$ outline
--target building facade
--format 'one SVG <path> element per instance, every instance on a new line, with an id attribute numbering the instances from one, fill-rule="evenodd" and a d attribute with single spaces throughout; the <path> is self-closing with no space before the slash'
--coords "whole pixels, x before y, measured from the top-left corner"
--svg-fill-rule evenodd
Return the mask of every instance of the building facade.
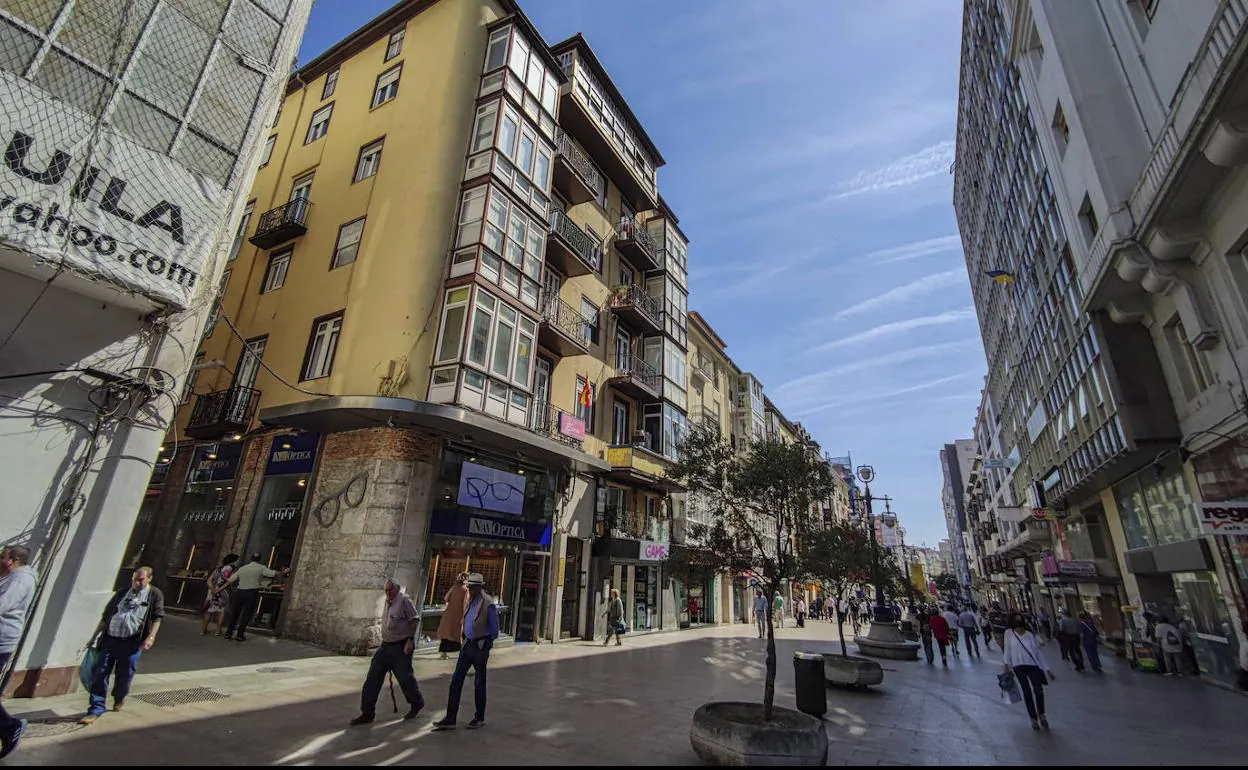
<path id="1" fill-rule="evenodd" d="M 1043 343 L 1026 391 L 1041 393 L 1044 408 L 1030 413 L 1026 440 L 1013 440 L 994 421 L 1010 424 L 1010 388 L 990 381 L 991 400 L 980 422 L 998 435 L 1014 492 L 1032 492 L 1013 501 L 1045 518 L 1022 523 L 1037 530 L 1039 546 L 1026 556 L 1037 599 L 1052 606 L 1093 611 L 1109 639 L 1145 638 L 1159 615 L 1189 620 L 1202 675 L 1226 685 L 1233 680 L 1240 622 L 1248 616 L 1241 539 L 1205 516 L 1201 502 L 1234 502 L 1242 496 L 1239 438 L 1247 426 L 1242 376 L 1248 312 L 1242 301 L 1243 187 L 1239 178 L 1246 145 L 1234 122 L 1248 96 L 1244 89 L 1245 9 L 1240 2 L 1094 2 L 1083 4 L 1015 1 L 966 3 L 956 200 L 967 255 L 991 240 L 984 231 L 1026 236 L 1022 248 L 980 250 L 997 264 L 969 263 L 992 372 L 1012 366 L 1008 338 L 1027 344 L 1027 315 L 1011 321 L 980 272 L 991 268 L 1015 274 L 1012 295 L 1052 295 L 1056 308 L 1053 341 Z M 975 112 L 995 100 L 1017 118 L 1034 177 L 1042 179 L 1040 198 L 1029 193 L 1032 182 L 997 173 L 990 179 L 975 171 L 995 151 L 976 140 Z M 976 217 L 980 184 L 993 184 L 996 200 L 1038 201 L 1031 217 L 1047 223 L 1038 249 L 1031 248 L 1025 213 L 1003 219 L 1012 229 Z"/>
<path id="2" fill-rule="evenodd" d="M 292 567 L 288 581 L 265 589 L 256 624 L 344 651 L 360 652 L 377 640 L 378 586 L 394 575 L 423 606 L 422 644 L 432 643 L 445 593 L 460 571 L 481 572 L 502 606 L 503 632 L 518 641 L 555 641 L 602 632 L 598 609 L 611 587 L 620 587 L 630 627 L 639 632 L 673 626 L 677 599 L 661 568 L 684 506 L 665 476 L 687 422 L 687 241 L 656 183 L 662 156 L 581 36 L 549 47 L 512 1 L 415 0 L 398 4 L 293 73 L 267 139 L 250 200 L 236 232 L 214 320 L 196 356 L 203 366 L 179 418 L 165 482 L 149 489 L 147 525 L 134 531 L 130 551 L 158 562 L 176 606 L 198 608 L 206 576 L 225 553 L 259 553 L 266 564 Z"/>
<path id="3" fill-rule="evenodd" d="M 967 528 L 964 491 L 966 474 L 972 466 L 978 453 L 977 445 L 973 439 L 959 439 L 951 444 L 946 444 L 939 454 L 942 470 L 942 502 L 948 535 L 950 565 L 964 594 L 970 592 L 971 578 L 967 557 L 965 532 Z"/>
<path id="4" fill-rule="evenodd" d="M 146 509 L 143 490 L 169 472 L 168 455 L 159 452 L 185 381 L 228 252 L 230 224 L 241 212 L 269 121 L 308 18 L 311 1 L 187 3 L 78 2 L 6 2 L 0 10 L 0 92 L 4 106 L 0 121 L 6 161 L 0 169 L 0 368 L 5 383 L 0 399 L 0 466 L 8 469 L 2 540 L 30 547 L 40 580 L 27 626 L 15 654 L 7 691 L 25 695 L 69 692 L 76 688 L 82 651 L 112 590 L 128 532 Z"/>

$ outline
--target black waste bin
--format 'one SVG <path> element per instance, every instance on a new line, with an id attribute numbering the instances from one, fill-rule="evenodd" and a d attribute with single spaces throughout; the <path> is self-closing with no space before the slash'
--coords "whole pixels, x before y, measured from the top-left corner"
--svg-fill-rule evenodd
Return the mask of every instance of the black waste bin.
<path id="1" fill-rule="evenodd" d="M 794 653 L 796 704 L 799 711 L 821 718 L 827 711 L 826 685 L 823 655 L 816 653 L 799 651 Z"/>

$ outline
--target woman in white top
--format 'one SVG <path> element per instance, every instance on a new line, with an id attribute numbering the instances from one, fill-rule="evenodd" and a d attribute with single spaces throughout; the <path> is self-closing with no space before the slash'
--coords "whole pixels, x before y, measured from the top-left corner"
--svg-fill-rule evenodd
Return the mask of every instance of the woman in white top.
<path id="1" fill-rule="evenodd" d="M 1006 670 L 1013 672 L 1020 687 L 1033 729 L 1050 728 L 1045 715 L 1044 687 L 1046 683 L 1053 681 L 1054 677 L 1042 653 L 1037 637 L 1027 629 L 1023 616 L 1019 613 L 1013 613 L 1010 618 L 1009 628 L 1004 632 L 1004 662 Z"/>

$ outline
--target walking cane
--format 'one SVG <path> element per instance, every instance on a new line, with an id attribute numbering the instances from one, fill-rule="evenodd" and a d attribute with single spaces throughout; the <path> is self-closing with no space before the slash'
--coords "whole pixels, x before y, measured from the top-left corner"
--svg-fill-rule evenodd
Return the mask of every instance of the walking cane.
<path id="1" fill-rule="evenodd" d="M 395 695 L 394 685 L 393 670 L 389 674 L 389 691 L 391 696 L 394 713 L 398 713 L 397 699 Z"/>

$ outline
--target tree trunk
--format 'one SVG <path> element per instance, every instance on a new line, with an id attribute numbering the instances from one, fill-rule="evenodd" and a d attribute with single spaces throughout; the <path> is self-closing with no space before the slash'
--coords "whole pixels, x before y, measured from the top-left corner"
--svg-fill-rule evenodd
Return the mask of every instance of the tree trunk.
<path id="1" fill-rule="evenodd" d="M 774 706 L 776 667 L 776 652 L 774 634 L 772 599 L 768 598 L 767 621 L 767 650 L 764 701 L 764 721 L 771 721 Z"/>
<path id="2" fill-rule="evenodd" d="M 840 637 L 840 645 L 843 658 L 848 656 L 846 643 L 844 637 L 843 631 L 844 625 L 844 617 L 842 613 L 839 613 L 839 607 L 837 612 L 838 624 L 838 633 Z"/>

